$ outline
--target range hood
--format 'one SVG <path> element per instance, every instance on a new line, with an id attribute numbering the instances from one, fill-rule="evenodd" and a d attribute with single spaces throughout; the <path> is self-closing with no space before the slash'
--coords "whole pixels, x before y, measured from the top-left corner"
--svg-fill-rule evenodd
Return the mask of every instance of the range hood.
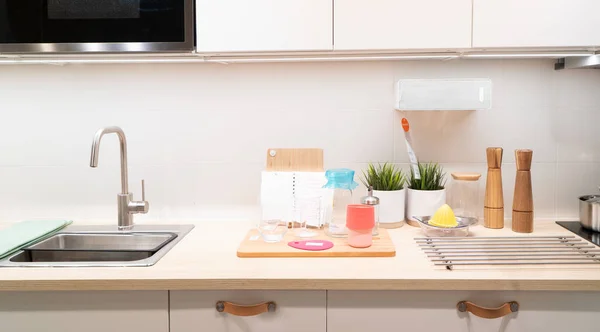
<path id="1" fill-rule="evenodd" d="M 568 57 L 557 60 L 559 61 L 555 65 L 555 69 L 559 70 L 560 69 L 600 69 L 600 53 L 595 55 L 586 56 L 580 57 Z"/>

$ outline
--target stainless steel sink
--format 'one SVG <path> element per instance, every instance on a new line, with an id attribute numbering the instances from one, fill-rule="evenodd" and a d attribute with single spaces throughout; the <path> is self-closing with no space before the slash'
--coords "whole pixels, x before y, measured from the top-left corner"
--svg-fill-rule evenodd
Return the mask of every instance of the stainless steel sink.
<path id="1" fill-rule="evenodd" d="M 184 237 L 195 226 L 191 225 L 171 225 L 167 226 L 149 225 L 136 225 L 131 231 L 119 231 L 116 226 L 70 226 L 46 239 L 29 246 L 0 262 L 0 267 L 73 267 L 96 266 L 102 267 L 115 266 L 149 266 L 153 265 Z"/>

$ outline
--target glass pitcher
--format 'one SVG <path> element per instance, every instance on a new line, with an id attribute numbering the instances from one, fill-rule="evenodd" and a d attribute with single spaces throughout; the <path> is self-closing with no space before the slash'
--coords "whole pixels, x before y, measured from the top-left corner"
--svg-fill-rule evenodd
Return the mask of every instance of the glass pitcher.
<path id="1" fill-rule="evenodd" d="M 332 169 L 326 171 L 327 182 L 324 187 L 333 191 L 331 196 L 333 200 L 332 204 L 331 213 L 329 213 L 325 222 L 325 233 L 331 237 L 347 237 L 348 233 L 346 227 L 346 220 L 347 206 L 351 204 L 355 204 L 353 196 L 353 190 L 359 186 L 354 180 L 355 171 L 348 169 Z"/>

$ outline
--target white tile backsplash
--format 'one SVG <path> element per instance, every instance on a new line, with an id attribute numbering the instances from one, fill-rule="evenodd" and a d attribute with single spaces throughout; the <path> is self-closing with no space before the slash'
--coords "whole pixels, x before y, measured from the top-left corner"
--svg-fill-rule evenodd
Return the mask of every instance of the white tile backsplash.
<path id="1" fill-rule="evenodd" d="M 553 218 L 556 214 L 555 202 L 556 184 L 551 180 L 556 178 L 556 164 L 552 163 L 532 163 L 531 173 L 533 192 L 535 218 Z M 502 170 L 505 211 L 505 215 L 510 218 L 512 214 L 512 208 L 516 175 L 516 163 L 504 163 Z"/>
<path id="2" fill-rule="evenodd" d="M 600 124 L 600 103 L 596 106 L 591 106 L 573 105 L 569 107 L 560 107 L 555 110 L 553 116 L 554 122 L 552 125 L 552 129 L 558 139 L 557 150 L 557 161 L 562 162 L 600 162 L 600 133 L 598 124 Z"/>
<path id="3" fill-rule="evenodd" d="M 485 185 L 485 147 L 500 146 L 505 148 L 504 171 L 505 211 L 510 217 L 514 180 L 514 148 L 534 149 L 533 181 L 536 216 L 541 217 L 577 218 L 576 196 L 593 192 L 600 183 L 600 139 L 597 128 L 600 114 L 600 70 L 553 70 L 553 60 L 527 60 L 478 60 L 210 65 L 206 64 L 21 66 L 0 66 L 0 221 L 39 218 L 69 218 L 88 221 L 116 222 L 116 195 L 119 190 L 119 151 L 116 137 L 107 136 L 103 139 L 98 170 L 89 168 L 90 144 L 95 131 L 102 126 L 119 125 L 125 130 L 129 145 L 130 189 L 138 199 L 141 195 L 139 180 L 145 177 L 151 209 L 149 215 L 135 216 L 138 221 L 178 222 L 182 221 L 244 219 L 249 215 L 226 207 L 245 206 L 248 211 L 255 211 L 266 150 L 271 147 L 320 147 L 325 149 L 325 167 L 351 167 L 359 173 L 370 162 L 396 162 L 408 171 L 408 160 L 400 120 L 404 115 L 411 121 L 416 152 L 421 160 L 442 162 L 447 171 L 478 171 L 484 174 L 480 181 L 482 202 Z M 469 112 L 398 112 L 393 110 L 395 81 L 402 78 L 490 78 L 493 83 L 492 110 Z"/>
<path id="4" fill-rule="evenodd" d="M 600 176 L 600 163 L 557 163 L 556 193 L 557 217 L 563 219 L 571 219 L 575 216 L 578 216 L 578 197 L 590 194 L 598 194 L 598 188 Z"/>
<path id="5" fill-rule="evenodd" d="M 600 95 L 598 92 L 598 80 L 599 74 L 597 70 L 562 70 L 550 72 L 552 75 L 550 79 L 552 90 L 552 96 L 553 106 L 564 109 L 573 107 L 580 108 L 598 108 L 600 105 Z"/>

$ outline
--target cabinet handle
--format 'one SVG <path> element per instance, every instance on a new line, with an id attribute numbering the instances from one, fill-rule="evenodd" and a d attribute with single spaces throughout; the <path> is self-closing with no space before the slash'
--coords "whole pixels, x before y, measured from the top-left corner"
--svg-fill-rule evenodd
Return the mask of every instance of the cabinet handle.
<path id="1" fill-rule="evenodd" d="M 276 308 L 275 302 L 266 302 L 254 305 L 241 305 L 230 302 L 224 301 L 218 301 L 216 304 L 216 310 L 221 313 L 225 312 L 226 313 L 237 316 L 255 316 L 267 312 L 275 312 Z"/>
<path id="2" fill-rule="evenodd" d="M 519 310 L 519 306 L 518 302 L 513 301 L 504 303 L 503 305 L 497 308 L 488 308 L 480 306 L 468 301 L 462 301 L 457 304 L 457 309 L 461 312 L 469 312 L 479 317 L 489 319 L 493 319 L 502 317 Z"/>

